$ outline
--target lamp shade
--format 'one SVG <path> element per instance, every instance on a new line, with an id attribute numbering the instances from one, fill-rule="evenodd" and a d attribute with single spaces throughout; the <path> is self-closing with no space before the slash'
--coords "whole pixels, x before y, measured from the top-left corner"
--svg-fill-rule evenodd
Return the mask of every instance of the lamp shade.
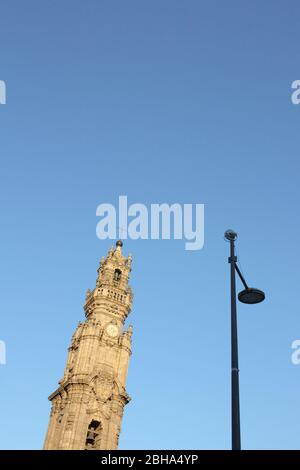
<path id="1" fill-rule="evenodd" d="M 262 302 L 265 298 L 265 293 L 262 291 L 258 289 L 254 288 L 249 288 L 242 291 L 238 294 L 238 298 L 240 302 L 247 304 L 256 304 Z"/>

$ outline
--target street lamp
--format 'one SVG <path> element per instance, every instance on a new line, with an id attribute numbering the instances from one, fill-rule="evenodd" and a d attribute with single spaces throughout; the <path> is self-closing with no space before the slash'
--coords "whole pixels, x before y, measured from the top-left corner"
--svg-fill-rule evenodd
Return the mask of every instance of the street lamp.
<path id="1" fill-rule="evenodd" d="M 263 291 L 255 288 L 249 288 L 241 272 L 236 263 L 238 258 L 235 255 L 235 241 L 237 238 L 237 233 L 232 230 L 227 230 L 224 235 L 226 240 L 230 242 L 230 257 L 227 259 L 231 266 L 231 350 L 231 392 L 232 414 L 232 450 L 241 450 L 240 423 L 239 385 L 238 351 L 237 319 L 236 296 L 236 282 L 235 273 L 237 272 L 242 283 L 245 289 L 238 294 L 238 298 L 240 302 L 248 304 L 255 304 L 261 302 L 265 299 L 265 295 Z"/>

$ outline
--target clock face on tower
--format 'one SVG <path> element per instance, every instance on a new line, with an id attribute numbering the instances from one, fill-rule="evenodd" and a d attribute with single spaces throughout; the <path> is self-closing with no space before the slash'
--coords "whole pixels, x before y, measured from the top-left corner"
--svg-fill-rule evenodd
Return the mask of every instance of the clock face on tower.
<path id="1" fill-rule="evenodd" d="M 119 330 L 117 326 L 113 324 L 109 324 L 106 328 L 106 334 L 112 338 L 113 338 L 117 337 L 119 333 Z"/>

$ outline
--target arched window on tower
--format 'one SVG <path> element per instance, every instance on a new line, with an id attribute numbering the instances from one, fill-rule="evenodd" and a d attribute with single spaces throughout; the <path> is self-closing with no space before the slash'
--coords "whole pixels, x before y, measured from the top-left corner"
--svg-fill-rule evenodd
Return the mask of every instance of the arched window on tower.
<path id="1" fill-rule="evenodd" d="M 114 278 L 112 279 L 116 282 L 119 282 L 121 278 L 122 273 L 120 269 L 115 269 L 114 274 Z"/>
<path id="2" fill-rule="evenodd" d="M 100 448 L 101 436 L 101 432 L 102 428 L 100 422 L 96 420 L 92 420 L 89 425 L 88 427 L 85 446 L 85 450 L 99 450 Z"/>

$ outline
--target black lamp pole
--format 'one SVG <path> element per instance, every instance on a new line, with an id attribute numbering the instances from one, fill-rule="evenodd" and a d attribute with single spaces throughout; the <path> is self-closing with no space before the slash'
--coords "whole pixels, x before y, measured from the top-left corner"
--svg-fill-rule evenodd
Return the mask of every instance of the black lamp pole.
<path id="1" fill-rule="evenodd" d="M 232 409 L 232 450 L 241 450 L 240 424 L 240 415 L 239 392 L 239 380 L 238 357 L 238 347 L 237 324 L 236 288 L 235 269 L 236 262 L 235 251 L 235 246 L 234 242 L 236 237 L 230 239 L 230 256 L 229 260 L 230 264 L 231 280 L 231 389 L 232 397 L 231 395 Z"/>
<path id="2" fill-rule="evenodd" d="M 230 242 L 230 256 L 228 260 L 230 264 L 231 282 L 231 389 L 232 419 L 232 450 L 241 450 L 240 419 L 239 385 L 238 351 L 237 317 L 236 294 L 236 282 L 235 273 L 237 272 L 245 288 L 238 296 L 239 300 L 244 303 L 251 304 L 258 303 L 264 300 L 265 295 L 262 291 L 253 288 L 249 288 L 236 263 L 237 262 L 237 258 L 235 254 L 235 241 L 237 237 L 237 233 L 232 230 L 227 230 L 225 233 L 225 239 Z"/>

